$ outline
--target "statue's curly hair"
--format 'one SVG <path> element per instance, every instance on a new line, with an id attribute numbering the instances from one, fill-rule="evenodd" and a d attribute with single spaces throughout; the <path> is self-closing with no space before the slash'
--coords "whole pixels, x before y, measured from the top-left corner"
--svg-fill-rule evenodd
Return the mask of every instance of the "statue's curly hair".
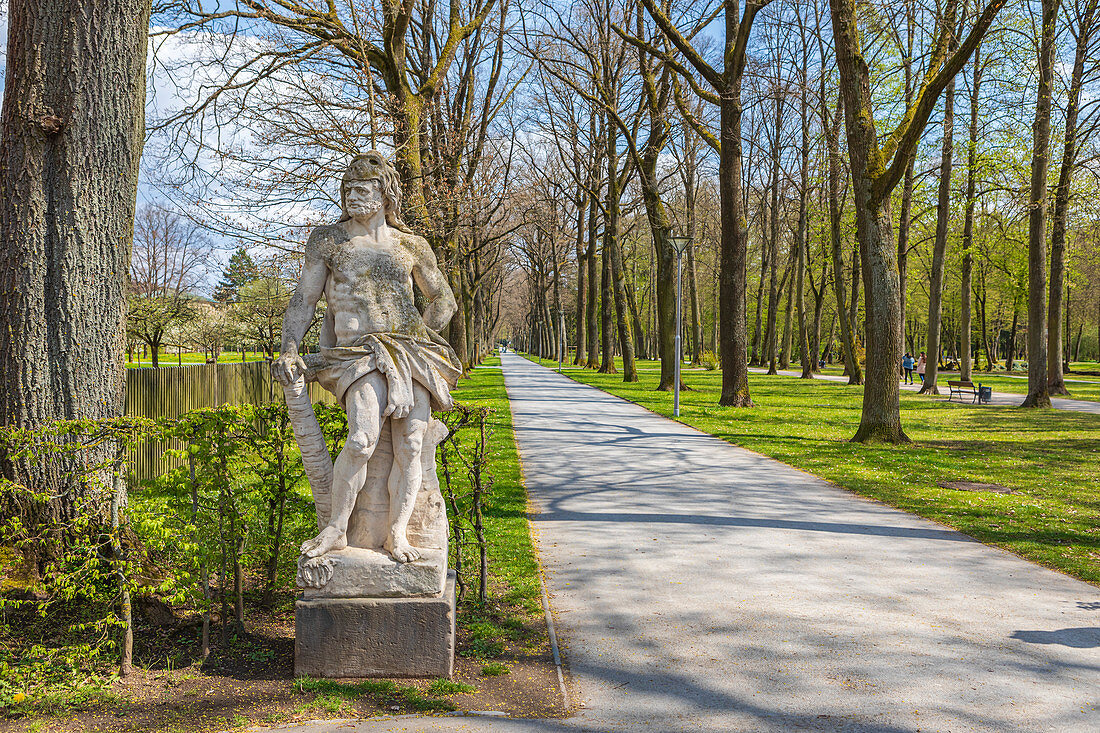
<path id="1" fill-rule="evenodd" d="M 342 215 L 340 222 L 350 219 L 346 204 L 346 192 L 349 183 L 353 181 L 380 180 L 381 191 L 387 224 L 402 231 L 411 232 L 400 217 L 401 191 L 399 176 L 393 165 L 377 150 L 370 150 L 353 158 L 346 169 L 341 182 L 341 203 Z"/>

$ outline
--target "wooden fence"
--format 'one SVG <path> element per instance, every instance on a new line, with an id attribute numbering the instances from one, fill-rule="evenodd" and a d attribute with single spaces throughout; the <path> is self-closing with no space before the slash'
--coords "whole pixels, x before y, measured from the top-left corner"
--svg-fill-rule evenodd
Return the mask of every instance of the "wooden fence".
<path id="1" fill-rule="evenodd" d="M 174 417 L 196 409 L 216 407 L 227 404 L 260 404 L 283 399 L 281 386 L 271 377 L 269 363 L 265 361 L 252 362 L 137 368 L 127 369 L 126 382 L 125 414 L 151 418 Z M 148 480 L 182 463 L 177 459 L 164 459 L 163 453 L 170 445 L 162 441 L 147 441 L 131 455 L 131 470 L 135 480 Z M 314 402 L 335 403 L 333 396 L 315 383 L 309 383 L 309 392 Z"/>

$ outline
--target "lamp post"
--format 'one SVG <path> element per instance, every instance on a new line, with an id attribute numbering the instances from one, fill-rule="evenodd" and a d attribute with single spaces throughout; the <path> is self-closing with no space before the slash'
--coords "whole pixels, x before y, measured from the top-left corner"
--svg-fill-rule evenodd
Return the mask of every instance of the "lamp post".
<path id="1" fill-rule="evenodd" d="M 676 356 L 674 394 L 674 416 L 678 417 L 680 413 L 679 405 L 682 355 L 681 336 L 682 289 L 681 285 L 682 277 L 682 256 L 684 252 L 691 243 L 691 238 L 686 236 L 669 236 L 668 241 L 675 251 L 677 258 L 676 303 L 675 348 Z"/>
<path id="2" fill-rule="evenodd" d="M 566 349 L 565 340 L 564 317 L 564 310 L 560 308 L 555 308 L 554 312 L 557 321 L 556 325 L 556 329 L 558 333 L 558 344 L 557 353 L 558 367 L 557 371 L 560 373 L 562 369 L 563 357 L 563 353 Z"/>

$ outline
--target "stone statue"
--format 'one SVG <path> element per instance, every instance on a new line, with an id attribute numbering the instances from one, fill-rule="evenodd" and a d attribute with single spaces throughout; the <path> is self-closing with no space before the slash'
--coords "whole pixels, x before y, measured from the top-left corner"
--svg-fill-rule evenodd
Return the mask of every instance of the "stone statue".
<path id="1" fill-rule="evenodd" d="M 352 159 L 341 181 L 342 217 L 336 224 L 316 227 L 308 239 L 299 282 L 285 314 L 281 353 L 272 365 L 273 376 L 282 383 L 318 512 L 319 534 L 302 544 L 298 582 L 307 589 L 305 597 L 426 596 L 442 594 L 447 572 L 447 527 L 435 469 L 435 447 L 447 432 L 430 411 L 452 409 L 451 391 L 461 373 L 460 361 L 439 333 L 457 309 L 454 297 L 427 241 L 411 232 L 399 218 L 400 188 L 395 169 L 377 150 Z M 331 462 L 306 389 L 306 381 L 316 381 L 335 396 L 348 414 L 348 436 L 335 462 Z M 327 303 L 319 338 L 320 352 L 303 358 L 297 351 L 322 295 Z M 413 283 L 429 301 L 422 315 L 414 303 Z"/>

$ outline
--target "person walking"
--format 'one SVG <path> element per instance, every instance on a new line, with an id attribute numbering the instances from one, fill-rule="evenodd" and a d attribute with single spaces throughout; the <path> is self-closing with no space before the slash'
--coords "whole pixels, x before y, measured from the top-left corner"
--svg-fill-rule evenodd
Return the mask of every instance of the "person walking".
<path id="1" fill-rule="evenodd" d="M 902 365 L 904 372 L 904 384 L 913 384 L 913 372 L 916 362 L 910 353 L 906 352 L 902 361 Z"/>
<path id="2" fill-rule="evenodd" d="M 922 384 L 925 382 L 926 359 L 926 354 L 922 351 L 916 364 L 915 370 Z"/>

